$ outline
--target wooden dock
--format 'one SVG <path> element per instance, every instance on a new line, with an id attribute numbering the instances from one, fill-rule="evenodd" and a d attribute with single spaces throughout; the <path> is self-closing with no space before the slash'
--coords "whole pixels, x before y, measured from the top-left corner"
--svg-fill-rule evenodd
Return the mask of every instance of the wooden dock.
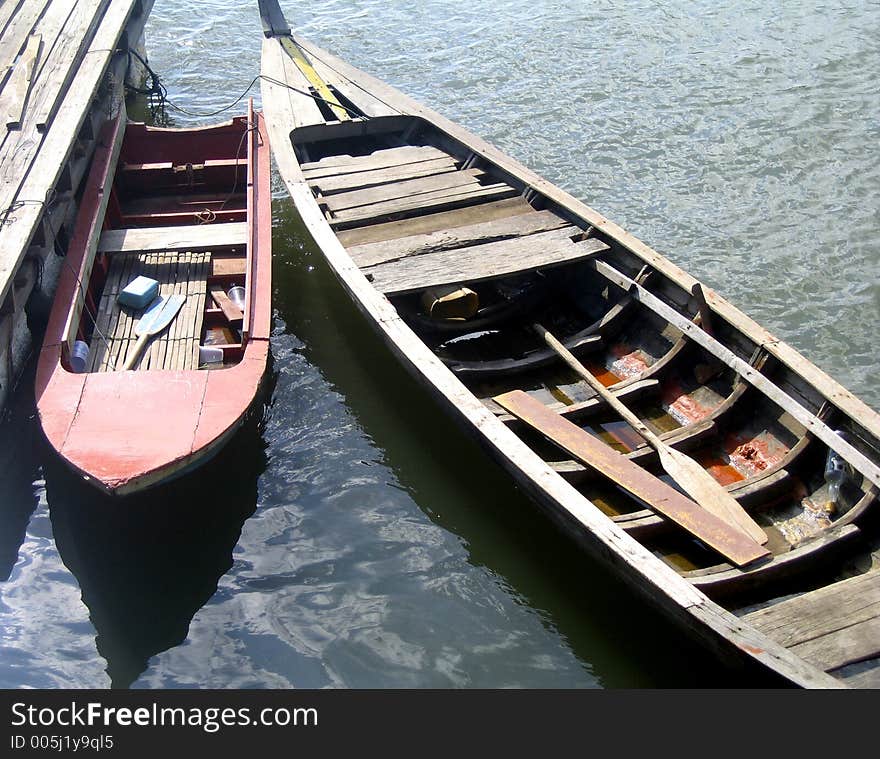
<path id="1" fill-rule="evenodd" d="M 67 243 L 75 217 L 77 192 L 90 162 L 102 125 L 124 105 L 124 83 L 138 78 L 129 49 L 143 50 L 143 30 L 154 0 L 4 0 L 0 5 L 0 408 L 4 408 L 9 393 L 41 335 L 32 333 L 46 316 L 64 259 Z"/>

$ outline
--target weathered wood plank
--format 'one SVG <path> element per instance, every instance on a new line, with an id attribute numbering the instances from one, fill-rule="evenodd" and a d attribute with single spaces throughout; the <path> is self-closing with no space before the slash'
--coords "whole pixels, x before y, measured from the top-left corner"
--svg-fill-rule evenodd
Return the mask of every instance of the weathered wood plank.
<path id="1" fill-rule="evenodd" d="M 0 8 L 0 38 L 1 40 L 10 21 L 11 17 L 17 12 L 23 1 L 24 0 L 4 0 Z"/>
<path id="2" fill-rule="evenodd" d="M 836 631 L 880 616 L 880 572 L 875 571 L 859 575 L 780 602 L 771 606 L 744 615 L 743 619 L 784 645 L 791 646 L 822 638 Z"/>
<path id="3" fill-rule="evenodd" d="M 0 257 L 0 297 L 5 297 L 11 285 L 12 278 L 20 263 L 45 209 L 43 203 L 56 183 L 74 144 L 74 140 L 90 108 L 99 83 L 116 55 L 117 43 L 124 27 L 130 21 L 132 33 L 138 34 L 152 5 L 152 0 L 141 0 L 137 5 L 128 0 L 111 0 L 111 4 L 89 46 L 88 66 L 82 65 L 67 91 L 50 129 L 45 134 L 38 153 L 34 156 L 27 171 L 17 174 L 12 192 L 16 200 L 22 203 L 12 216 L 6 217 L 3 231 L 4 243 Z M 0 175 L 0 213 L 7 208 L 12 198 L 6 194 L 6 177 Z M 116 57 L 118 67 L 122 59 Z"/>
<path id="4" fill-rule="evenodd" d="M 342 244 L 349 247 L 439 231 L 497 219 L 508 218 L 535 210 L 521 196 L 497 201 L 488 202 L 447 211 L 442 211 L 406 219 L 376 224 L 370 226 L 338 231 L 336 235 Z"/>
<path id="5" fill-rule="evenodd" d="M 101 235 L 98 245 L 98 252 L 109 253 L 135 251 L 188 250 L 192 251 L 229 246 L 244 246 L 247 241 L 247 222 L 230 222 L 189 226 L 138 228 L 109 230 Z"/>
<path id="6" fill-rule="evenodd" d="M 98 371 L 113 370 L 109 363 L 109 357 L 117 317 L 115 303 L 120 291 L 131 278 L 127 276 L 137 256 L 130 255 L 119 257 L 112 261 L 107 276 L 101 297 L 99 302 L 95 328 L 90 346 L 90 360 L 89 371 Z"/>
<path id="7" fill-rule="evenodd" d="M 518 191 L 504 183 L 490 185 L 456 188 L 391 200 L 366 206 L 361 206 L 336 212 L 330 222 L 333 227 L 337 229 L 355 225 L 373 224 L 390 220 L 399 216 L 453 209 L 482 202 L 504 199 L 519 195 Z"/>
<path id="8" fill-rule="evenodd" d="M 509 376 L 533 370 L 558 362 L 558 357 L 555 352 L 547 348 L 534 351 L 521 358 L 509 358 L 481 361 L 469 361 L 449 362 L 449 367 L 458 377 L 478 377 L 482 379 L 499 375 Z M 583 353 L 600 348 L 604 342 L 599 335 L 581 335 L 566 341 L 566 347 L 576 353 Z"/>
<path id="9" fill-rule="evenodd" d="M 593 238 L 573 243 L 569 237 L 581 230 L 569 228 L 499 242 L 408 258 L 363 269 L 364 274 L 371 276 L 374 286 L 385 294 L 397 294 L 439 285 L 474 282 L 536 269 L 569 263 L 599 254 L 609 248 L 599 240 Z"/>
<path id="10" fill-rule="evenodd" d="M 244 254 L 227 255 L 222 252 L 212 252 L 210 263 L 210 274 L 214 276 L 231 275 L 245 275 L 247 260 Z"/>
<path id="11" fill-rule="evenodd" d="M 0 81 L 3 81 L 5 69 L 12 69 L 16 58 L 21 51 L 45 7 L 45 3 L 33 2 L 26 2 L 10 21 L 0 37 Z M 3 6 L 3 10 L 15 4 L 8 0 Z"/>
<path id="12" fill-rule="evenodd" d="M 336 214 L 347 209 L 377 204 L 404 198 L 416 200 L 420 197 L 430 197 L 432 193 L 480 186 L 479 180 L 486 175 L 483 171 L 476 169 L 469 169 L 412 179 L 408 179 L 357 190 L 343 192 L 320 198 L 318 202 Z"/>
<path id="13" fill-rule="evenodd" d="M 604 443 L 560 416 L 523 391 L 517 390 L 493 398 L 496 402 L 565 451 L 588 465 L 645 504 L 665 516 L 740 567 L 770 556 L 769 552 L 742 532 L 704 509 L 659 479 L 650 474 Z"/>
<path id="14" fill-rule="evenodd" d="M 15 67 L 7 86 L 3 88 L 2 96 L 0 96 L 0 115 L 3 119 L 7 129 L 15 129 L 20 127 L 22 118 L 31 88 L 34 70 L 37 63 L 42 45 L 42 35 L 34 34 L 29 36 L 26 48 Z"/>
<path id="15" fill-rule="evenodd" d="M 79 0 L 75 11 L 70 14 L 51 54 L 57 60 L 56 69 L 51 70 L 51 76 L 54 80 L 53 89 L 49 89 L 41 99 L 35 98 L 34 106 L 36 113 L 35 123 L 38 131 L 43 132 L 54 116 L 72 80 L 76 76 L 92 38 L 95 34 L 110 0 Z"/>
<path id="16" fill-rule="evenodd" d="M 192 370 L 197 370 L 199 366 L 199 348 L 204 320 L 206 296 L 207 289 L 206 285 L 208 274 L 211 268 L 211 253 L 203 252 L 193 281 L 190 296 L 193 301 L 193 308 L 195 315 L 189 344 L 188 367 Z"/>
<path id="17" fill-rule="evenodd" d="M 406 179 L 425 177 L 456 171 L 457 163 L 452 157 L 434 159 L 387 168 L 332 175 L 308 180 L 311 186 L 325 196 L 340 192 L 356 190 Z"/>
<path id="18" fill-rule="evenodd" d="M 210 286 L 210 294 L 214 301 L 221 310 L 229 324 L 237 329 L 241 328 L 243 320 L 243 311 L 231 300 L 222 286 L 218 284 L 214 284 Z"/>
<path id="19" fill-rule="evenodd" d="M 322 177 L 347 173 L 385 169 L 418 162 L 436 159 L 448 159 L 450 154 L 431 146 L 402 146 L 404 147 L 380 149 L 364 155 L 337 155 L 329 156 L 314 162 L 305 162 L 301 164 L 302 173 L 309 181 Z"/>
<path id="20" fill-rule="evenodd" d="M 570 226 L 569 222 L 550 211 L 534 211 L 534 212 L 421 234 L 348 247 L 349 256 L 361 267 L 373 266 L 413 255 L 427 254 L 525 236 Z"/>
<path id="21" fill-rule="evenodd" d="M 835 631 L 824 636 L 792 647 L 793 651 L 819 668 L 827 671 L 860 661 L 876 658 L 880 655 L 880 617 L 875 617 Z"/>

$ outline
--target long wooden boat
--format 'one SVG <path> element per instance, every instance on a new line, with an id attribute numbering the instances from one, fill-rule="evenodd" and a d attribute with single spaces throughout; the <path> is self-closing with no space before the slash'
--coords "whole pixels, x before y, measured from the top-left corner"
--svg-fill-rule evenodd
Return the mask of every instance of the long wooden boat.
<path id="1" fill-rule="evenodd" d="M 36 386 L 37 409 L 48 442 L 71 467 L 100 489 L 119 496 L 141 490 L 186 472 L 215 452 L 241 424 L 257 396 L 268 363 L 271 310 L 271 228 L 270 155 L 263 117 L 249 105 L 247 114 L 216 126 L 170 130 L 127 121 L 125 111 L 108 124 L 92 164 L 65 260 L 38 363 Z M 160 332 L 144 328 L 152 311 L 138 301 L 119 297 L 140 277 L 149 284 L 142 297 L 179 307 Z"/>
<path id="2" fill-rule="evenodd" d="M 274 158 L 304 224 L 349 295 L 407 369 L 461 422 L 560 526 L 731 666 L 806 688 L 880 685 L 880 556 L 876 504 L 880 477 L 880 416 L 792 349 L 634 236 L 466 130 L 291 32 L 276 3 L 263 1 L 262 99 Z"/>

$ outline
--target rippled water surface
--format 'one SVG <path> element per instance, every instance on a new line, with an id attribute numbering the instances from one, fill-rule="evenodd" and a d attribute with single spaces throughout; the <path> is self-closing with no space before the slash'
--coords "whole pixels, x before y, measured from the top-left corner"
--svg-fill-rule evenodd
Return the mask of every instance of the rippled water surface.
<path id="1" fill-rule="evenodd" d="M 0 434 L 0 687 L 628 687 L 738 684 L 558 534 L 406 376 L 363 322 L 305 239 L 275 177 L 273 373 L 261 414 L 198 476 L 121 504 L 99 498 L 60 469 L 41 441 L 26 381 Z M 281 4 L 301 33 L 463 124 L 641 237 L 810 358 L 875 408 L 880 407 L 874 340 L 880 320 L 880 95 L 880 7 L 875 3 L 642 2 L 324 0 Z M 202 124 L 247 89 L 258 72 L 261 35 L 256 3 L 156 1 L 146 34 L 150 62 L 167 87 L 176 125 Z"/>

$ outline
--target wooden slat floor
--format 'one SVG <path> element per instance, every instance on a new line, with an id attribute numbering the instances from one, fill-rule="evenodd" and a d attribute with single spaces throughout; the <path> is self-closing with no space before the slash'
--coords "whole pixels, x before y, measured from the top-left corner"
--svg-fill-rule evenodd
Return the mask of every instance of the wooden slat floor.
<path id="1" fill-rule="evenodd" d="M 791 648 L 801 656 L 823 670 L 831 672 L 856 663 L 879 659 L 880 655 L 880 569 L 876 569 L 779 602 L 773 605 L 742 615 L 744 619 L 775 640 Z M 874 675 L 880 685 L 880 668 L 875 668 Z"/>
<path id="2" fill-rule="evenodd" d="M 184 252 L 153 251 L 127 254 L 116 254 L 113 258 L 99 306 L 95 332 L 91 344 L 89 371 L 100 372 L 115 371 L 123 366 L 127 357 L 137 341 L 135 330 L 143 309 L 137 310 L 118 305 L 117 299 L 121 290 L 137 276 L 143 275 L 160 281 L 159 295 L 166 296 L 176 293 L 186 294 L 186 299 L 180 312 L 168 328 L 150 340 L 135 368 L 139 370 L 198 370 L 198 350 L 204 316 L 207 282 L 211 269 L 211 253 L 206 251 Z"/>
<path id="3" fill-rule="evenodd" d="M 379 290 L 389 295 L 421 290 L 432 286 L 478 281 L 565 263 L 602 253 L 608 247 L 597 239 L 584 239 L 583 230 L 551 212 L 535 210 L 522 198 L 520 190 L 479 168 L 463 168 L 461 160 L 432 146 L 406 146 L 376 150 L 364 156 L 336 155 L 302 165 L 303 172 L 325 213 L 352 257 Z"/>

